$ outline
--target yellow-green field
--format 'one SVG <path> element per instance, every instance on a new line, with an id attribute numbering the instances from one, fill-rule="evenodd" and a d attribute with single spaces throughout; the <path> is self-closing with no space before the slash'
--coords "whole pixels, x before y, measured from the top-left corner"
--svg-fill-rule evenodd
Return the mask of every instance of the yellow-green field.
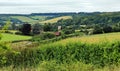
<path id="1" fill-rule="evenodd" d="M 2 34 L 2 39 L 0 41 L 15 41 L 24 40 L 28 40 L 32 38 L 29 36 L 23 36 L 19 35 L 11 34 L 2 33 L 1 36 Z"/>
<path id="2" fill-rule="evenodd" d="M 48 20 L 40 22 L 41 23 L 55 23 L 59 20 L 64 19 L 64 20 L 68 19 L 72 19 L 72 17 L 70 16 L 61 16 L 63 17 L 59 17 Z"/>
<path id="3" fill-rule="evenodd" d="M 72 19 L 72 17 L 70 16 L 65 16 L 54 18 L 49 20 L 45 20 L 46 18 L 46 16 L 31 16 L 31 19 L 30 17 L 22 16 L 11 16 L 11 18 L 14 18 L 22 21 L 23 22 L 27 22 L 31 24 L 34 24 L 39 22 L 42 23 L 54 23 L 58 21 L 59 20 L 64 19 L 64 20 L 68 19 Z M 32 18 L 33 18 L 33 19 L 32 20 Z M 35 20 L 36 19 L 38 20 Z"/>
<path id="4" fill-rule="evenodd" d="M 38 20 L 34 20 L 28 17 L 24 16 L 11 16 L 11 17 L 22 21 L 23 22 L 27 22 L 32 24 L 38 22 Z"/>
<path id="5" fill-rule="evenodd" d="M 65 39 L 58 42 L 60 43 L 64 43 L 73 42 L 77 42 L 90 43 L 99 43 L 108 42 L 119 41 L 120 39 L 120 32 L 118 33 L 114 33 L 102 34 L 92 35 L 88 36 L 76 37 Z"/>

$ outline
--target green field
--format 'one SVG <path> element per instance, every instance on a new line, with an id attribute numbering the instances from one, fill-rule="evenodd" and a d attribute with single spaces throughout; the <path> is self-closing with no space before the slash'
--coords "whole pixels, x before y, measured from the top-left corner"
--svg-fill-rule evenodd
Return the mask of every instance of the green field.
<path id="1" fill-rule="evenodd" d="M 23 16 L 11 16 L 11 18 L 14 18 L 19 20 L 23 22 L 27 22 L 31 24 L 34 24 L 39 22 L 40 23 L 55 23 L 59 20 L 63 19 L 67 20 L 65 19 L 72 19 L 72 17 L 70 16 L 64 16 L 55 18 L 48 20 L 44 20 L 48 17 L 46 16 L 29 16 L 31 17 Z"/>
<path id="2" fill-rule="evenodd" d="M 62 43 L 73 42 L 79 41 L 85 43 L 96 43 L 109 42 L 119 41 L 120 39 L 120 32 L 118 33 L 111 33 L 103 34 L 91 35 L 87 36 L 77 37 L 69 38 L 64 40 L 58 41 Z"/>
<path id="3" fill-rule="evenodd" d="M 46 16 L 29 16 L 33 19 L 35 19 L 41 21 L 46 21 L 44 20 L 48 17 Z"/>
<path id="4" fill-rule="evenodd" d="M 72 17 L 70 16 L 62 16 L 60 17 L 59 17 L 48 20 L 40 22 L 41 23 L 55 23 L 59 20 L 64 19 L 64 20 L 68 19 L 72 19 Z"/>
<path id="5" fill-rule="evenodd" d="M 23 36 L 19 35 L 11 34 L 2 33 L 2 39 L 0 41 L 13 41 L 26 40 L 31 39 L 31 37 L 29 36 Z"/>

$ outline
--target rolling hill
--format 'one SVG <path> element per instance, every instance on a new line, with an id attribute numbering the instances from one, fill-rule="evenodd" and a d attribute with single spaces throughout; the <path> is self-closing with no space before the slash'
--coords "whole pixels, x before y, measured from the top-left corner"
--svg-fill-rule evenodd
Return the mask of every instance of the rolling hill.
<path id="1" fill-rule="evenodd" d="M 59 20 L 64 19 L 64 20 L 68 19 L 72 19 L 72 16 L 60 16 L 62 17 L 57 17 L 52 19 L 40 22 L 40 23 L 44 23 L 42 24 L 47 23 L 55 23 Z"/>
<path id="2" fill-rule="evenodd" d="M 26 16 L 11 16 L 11 18 L 14 18 L 22 21 L 23 22 L 27 22 L 32 24 L 38 22 L 38 20 L 35 20 L 30 18 Z"/>

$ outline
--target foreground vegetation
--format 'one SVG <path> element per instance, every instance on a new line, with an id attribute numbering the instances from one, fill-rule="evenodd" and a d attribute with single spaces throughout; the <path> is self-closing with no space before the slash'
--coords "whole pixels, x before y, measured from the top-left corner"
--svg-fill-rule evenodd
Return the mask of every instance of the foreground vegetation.
<path id="1" fill-rule="evenodd" d="M 41 45 L 35 48 L 26 48 L 23 50 L 16 50 L 14 47 L 13 49 L 7 46 L 3 46 L 1 45 L 0 54 L 0 65 L 1 69 L 5 69 L 5 71 L 8 67 L 8 70 L 15 70 L 17 71 L 18 69 L 22 71 L 30 70 L 49 71 L 63 71 L 61 70 L 70 71 L 80 71 L 78 70 L 85 71 L 97 71 L 99 70 L 104 71 L 102 70 L 106 71 L 106 69 L 109 71 L 116 71 L 119 69 L 120 59 L 120 41 L 113 41 L 119 38 L 119 35 L 120 33 L 109 33 L 111 34 L 96 35 L 90 36 L 86 36 L 83 38 L 91 38 L 91 39 L 95 38 L 96 40 L 100 40 L 99 43 L 94 43 L 96 42 L 90 43 L 86 43 L 81 41 L 82 37 L 81 38 L 77 37 L 75 38 L 71 38 L 67 39 L 52 43 L 44 44 L 39 44 Z M 109 37 L 104 40 L 110 40 L 112 42 L 107 41 L 102 43 L 100 39 L 104 39 L 104 37 L 105 35 Z M 118 38 L 113 38 L 117 35 Z M 112 40 L 111 39 L 111 37 L 113 37 Z M 89 40 L 88 42 L 90 42 Z"/>
<path id="2" fill-rule="evenodd" d="M 24 71 L 31 71 L 29 70 L 35 71 L 33 70 L 40 71 L 91 71 L 118 71 L 120 68 L 120 33 L 109 33 L 112 32 L 120 32 L 119 12 L 111 13 L 83 13 L 81 16 L 81 13 L 73 14 L 69 15 L 71 16 L 66 16 L 60 15 L 49 17 L 49 19 L 54 17 L 54 19 L 49 20 L 37 23 L 31 26 L 31 22 L 36 22 L 36 20 L 42 20 L 42 18 L 37 16 L 38 15 L 32 16 L 32 15 L 28 17 L 27 15 L 23 18 L 20 16 L 15 16 L 23 19 L 20 20 L 26 20 L 24 22 L 28 21 L 29 22 L 24 24 L 20 25 L 13 23 L 13 21 L 11 18 L 7 21 L 5 25 L 1 25 L 1 30 L 5 33 L 2 33 L 2 38 L 0 44 L 0 70 L 13 71 L 19 71 L 17 70 Z M 30 38 L 30 41 L 19 42 L 15 43 L 9 43 L 12 41 L 29 40 Z M 47 18 L 48 20 L 48 17 L 44 17 L 43 20 Z M 17 23 L 18 19 L 13 19 L 15 20 Z M 39 23 L 47 23 L 43 25 Z M 28 36 L 23 36 L 24 35 L 30 35 Z M 33 37 L 33 38 L 30 37 L 29 36 L 34 36 Z M 29 21 L 32 19 L 34 21 Z M 11 30 L 16 30 L 14 31 L 9 31 Z M 21 21 L 19 21 L 19 24 L 20 24 Z M 20 35 L 15 35 L 15 34 L 19 34 Z M 52 15 L 47 14 L 50 16 Z M 7 43 L 2 43 L 5 42 Z"/>

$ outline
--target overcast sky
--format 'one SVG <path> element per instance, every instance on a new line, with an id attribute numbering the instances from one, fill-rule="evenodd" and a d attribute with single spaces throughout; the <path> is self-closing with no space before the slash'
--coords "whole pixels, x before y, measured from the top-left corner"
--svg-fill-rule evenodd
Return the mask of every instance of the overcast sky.
<path id="1" fill-rule="evenodd" d="M 99 11 L 104 12 L 102 11 L 107 12 L 116 11 L 120 11 L 120 0 L 0 0 L 0 13 L 19 13 L 23 14 L 36 13 L 51 12 L 90 12 Z"/>

